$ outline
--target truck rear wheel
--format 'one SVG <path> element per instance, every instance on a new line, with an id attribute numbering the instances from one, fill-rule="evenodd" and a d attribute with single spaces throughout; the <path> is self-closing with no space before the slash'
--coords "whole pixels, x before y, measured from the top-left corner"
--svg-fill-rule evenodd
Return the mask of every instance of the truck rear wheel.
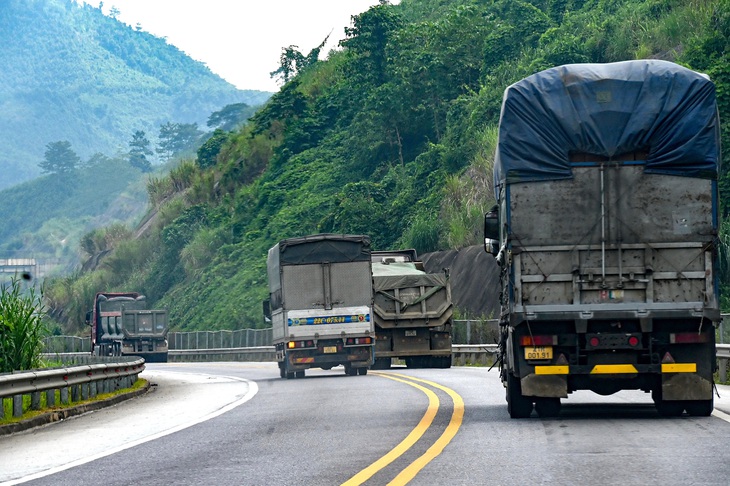
<path id="1" fill-rule="evenodd" d="M 711 415 L 714 408 L 714 397 L 707 400 L 699 400 L 687 401 L 685 404 L 685 408 L 688 414 L 688 415 L 700 417 L 701 416 L 705 417 Z"/>
<path id="2" fill-rule="evenodd" d="M 534 408 L 540 418 L 547 418 L 556 417 L 560 414 L 561 404 L 560 398 L 554 397 L 541 397 L 535 399 L 535 403 Z"/>
<path id="3" fill-rule="evenodd" d="M 681 416 L 684 410 L 686 401 L 674 401 L 664 400 L 662 397 L 661 387 L 652 391 L 652 398 L 655 404 L 655 406 L 659 414 L 666 417 L 672 417 Z"/>
<path id="4" fill-rule="evenodd" d="M 531 399 L 522 395 L 519 378 L 514 377 L 511 373 L 507 373 L 507 389 L 506 389 L 508 409 L 511 418 L 527 418 L 531 415 L 533 407 L 533 403 Z"/>
<path id="5" fill-rule="evenodd" d="M 392 358 L 376 358 L 374 363 L 372 367 L 372 369 L 379 370 L 391 369 Z"/>
<path id="6" fill-rule="evenodd" d="M 368 369 L 363 367 L 364 368 L 357 368 L 357 373 L 360 375 L 366 375 L 368 371 Z"/>

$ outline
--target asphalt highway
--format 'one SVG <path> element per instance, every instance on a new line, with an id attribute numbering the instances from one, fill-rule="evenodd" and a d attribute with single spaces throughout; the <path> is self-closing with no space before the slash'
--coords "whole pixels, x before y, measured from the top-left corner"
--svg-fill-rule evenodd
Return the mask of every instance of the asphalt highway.
<path id="1" fill-rule="evenodd" d="M 286 485 L 389 484 L 438 485 L 511 484 L 618 485 L 730 484 L 730 387 L 720 386 L 713 417 L 659 417 L 647 393 L 627 391 L 606 397 L 579 391 L 565 400 L 559 418 L 510 420 L 497 372 L 485 368 L 417 369 L 396 368 L 354 377 L 346 376 L 341 368 L 308 371 L 303 379 L 281 380 L 275 363 L 170 363 L 148 365 L 142 376 L 153 384 L 149 393 L 106 409 L 9 436 L 0 437 L 0 484 L 63 485 Z"/>

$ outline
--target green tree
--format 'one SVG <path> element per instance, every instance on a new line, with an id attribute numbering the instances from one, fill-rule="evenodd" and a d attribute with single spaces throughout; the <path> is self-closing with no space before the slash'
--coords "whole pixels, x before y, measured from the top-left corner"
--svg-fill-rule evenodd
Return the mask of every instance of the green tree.
<path id="1" fill-rule="evenodd" d="M 151 172 L 152 168 L 151 164 L 147 157 L 152 155 L 153 153 L 150 147 L 150 141 L 148 140 L 144 131 L 138 130 L 133 134 L 132 140 L 129 143 L 130 150 L 128 154 L 130 165 L 139 169 L 143 172 Z"/>
<path id="2" fill-rule="evenodd" d="M 310 51 L 306 56 L 301 53 L 296 45 L 291 45 L 282 49 L 280 57 L 280 65 L 278 69 L 270 73 L 270 77 L 277 78 L 280 83 L 285 84 L 293 78 L 304 71 L 311 66 L 318 62 L 320 53 L 327 41 L 329 37 L 328 35 L 322 42 L 322 43 Z"/>
<path id="3" fill-rule="evenodd" d="M 197 163 L 200 168 L 206 168 L 214 166 L 219 152 L 220 152 L 223 145 L 227 140 L 229 136 L 220 128 L 214 131 L 212 136 L 205 142 L 201 145 L 197 152 Z"/>
<path id="4" fill-rule="evenodd" d="M 80 162 L 80 158 L 71 148 L 70 142 L 66 141 L 59 141 L 47 143 L 44 160 L 38 164 L 43 173 L 54 174 L 67 174 L 73 172 L 77 167 Z"/>
<path id="5" fill-rule="evenodd" d="M 249 117 L 254 114 L 255 109 L 244 103 L 238 103 L 225 106 L 222 110 L 212 113 L 207 121 L 207 126 L 212 129 L 221 129 L 225 131 L 231 131 L 245 123 Z"/>
<path id="6" fill-rule="evenodd" d="M 194 148 L 197 144 L 204 133 L 198 129 L 197 123 L 188 124 L 168 122 L 160 126 L 158 149 L 155 150 L 166 160 L 174 156 Z"/>
<path id="7" fill-rule="evenodd" d="M 358 77 L 376 85 L 382 84 L 386 80 L 387 54 L 386 48 L 393 33 L 404 24 L 402 19 L 392 5 L 381 3 L 358 15 L 352 17 L 353 27 L 345 28 L 346 39 L 340 41 L 340 45 L 348 50 L 354 57 L 350 71 Z"/>

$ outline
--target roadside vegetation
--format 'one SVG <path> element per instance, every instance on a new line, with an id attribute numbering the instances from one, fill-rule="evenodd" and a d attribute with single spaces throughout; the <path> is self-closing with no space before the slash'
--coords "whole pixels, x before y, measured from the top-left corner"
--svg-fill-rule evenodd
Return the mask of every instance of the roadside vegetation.
<path id="1" fill-rule="evenodd" d="M 41 357 L 43 342 L 46 332 L 46 326 L 44 322 L 44 308 L 42 291 L 38 291 L 30 285 L 25 285 L 26 281 L 20 278 L 13 278 L 9 283 L 0 285 L 0 373 L 27 370 L 41 367 L 43 363 Z"/>
<path id="2" fill-rule="evenodd" d="M 420 253 L 480 244 L 483 213 L 493 204 L 492 167 L 502 95 L 508 85 L 545 68 L 568 63 L 611 62 L 643 58 L 665 59 L 708 74 L 716 82 L 723 144 L 730 148 L 730 0 L 455 0 L 402 0 L 398 6 L 384 2 L 355 17 L 341 46 L 324 60 L 290 46 L 281 55 L 281 90 L 242 128 L 221 131 L 164 176 L 150 177 L 147 187 L 151 204 L 146 231 L 103 229 L 82 238 L 83 261 L 99 260 L 94 270 L 50 281 L 46 295 L 51 314 L 65 334 L 79 333 L 94 291 L 142 291 L 154 305 L 169 308 L 172 330 L 235 329 L 265 326 L 260 306 L 267 294 L 266 253 L 280 238 L 323 232 L 370 234 L 375 249 L 414 248 Z M 719 183 L 721 194 L 720 218 L 725 220 L 730 212 L 730 181 L 726 154 Z M 729 290 L 728 223 L 723 223 L 720 239 L 723 289 Z M 730 295 L 725 291 L 721 308 L 730 312 Z"/>

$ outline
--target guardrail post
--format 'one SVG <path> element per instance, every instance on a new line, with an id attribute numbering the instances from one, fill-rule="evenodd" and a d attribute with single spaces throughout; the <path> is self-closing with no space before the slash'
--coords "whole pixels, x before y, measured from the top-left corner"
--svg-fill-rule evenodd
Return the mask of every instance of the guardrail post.
<path id="1" fill-rule="evenodd" d="M 719 381 L 723 383 L 727 382 L 727 369 L 728 359 L 726 358 L 719 358 L 718 360 L 719 364 L 718 371 Z"/>
<path id="2" fill-rule="evenodd" d="M 90 383 L 89 384 L 89 396 L 93 398 L 97 396 L 97 383 L 98 382 L 94 381 Z"/>
<path id="3" fill-rule="evenodd" d="M 5 400 L 4 398 L 0 398 L 0 419 L 4 419 L 5 417 L 5 408 L 4 403 L 5 405 Z"/>
<path id="4" fill-rule="evenodd" d="M 23 414 L 23 395 L 14 395 L 12 400 L 13 402 L 13 417 L 21 417 Z"/>
<path id="5" fill-rule="evenodd" d="M 32 393 L 31 394 L 31 404 L 30 406 L 31 410 L 40 410 L 41 408 L 41 396 L 40 392 L 34 392 Z"/>
<path id="6" fill-rule="evenodd" d="M 71 388 L 71 401 L 76 402 L 80 401 L 81 390 L 79 385 L 72 385 Z"/>
<path id="7" fill-rule="evenodd" d="M 89 396 L 89 385 L 88 383 L 84 383 L 80 385 L 80 388 L 81 400 L 88 400 Z"/>
<path id="8" fill-rule="evenodd" d="M 51 389 L 46 391 L 46 405 L 49 407 L 54 407 L 55 405 L 55 390 Z"/>
<path id="9" fill-rule="evenodd" d="M 60 400 L 62 405 L 68 405 L 69 403 L 69 392 L 68 387 L 65 386 L 60 389 Z"/>

